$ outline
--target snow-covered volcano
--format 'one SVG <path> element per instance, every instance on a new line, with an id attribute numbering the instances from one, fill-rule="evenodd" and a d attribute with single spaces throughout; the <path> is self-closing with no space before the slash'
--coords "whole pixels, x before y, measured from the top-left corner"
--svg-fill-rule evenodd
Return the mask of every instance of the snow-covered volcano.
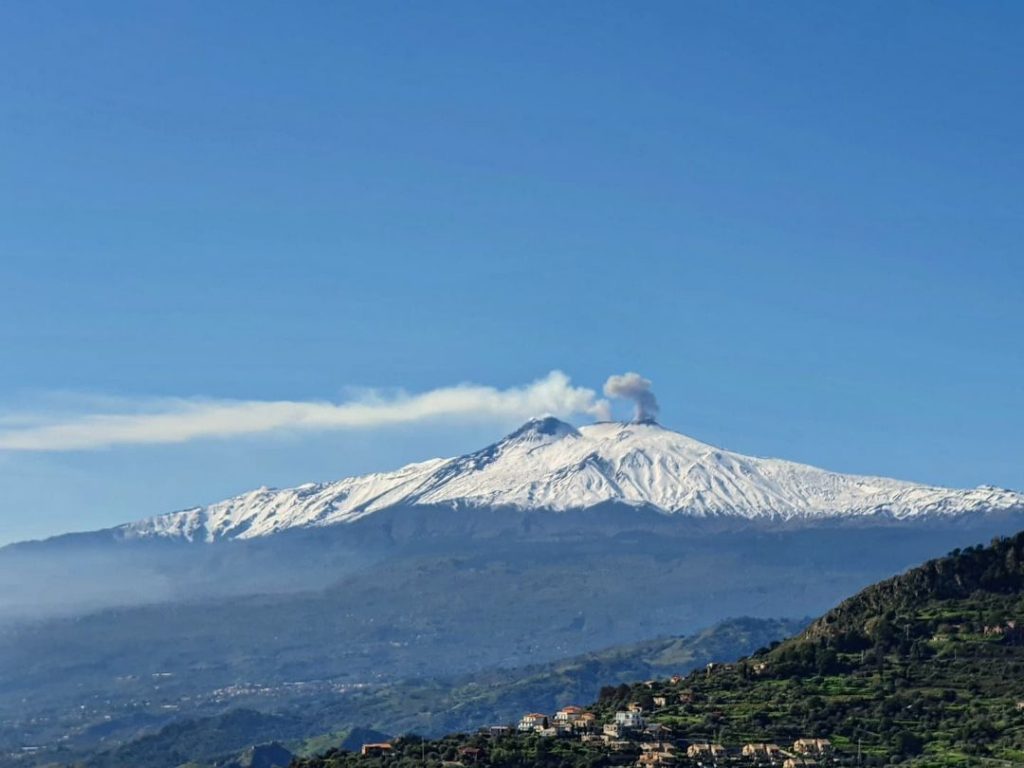
<path id="1" fill-rule="evenodd" d="M 783 460 L 750 457 L 722 450 L 652 423 L 603 422 L 577 428 L 551 417 L 532 420 L 494 445 L 460 457 L 412 464 L 397 470 L 282 490 L 263 488 L 213 505 L 162 515 L 122 526 L 117 532 L 126 538 L 162 536 L 201 540 L 259 537 L 290 529 L 348 523 L 387 508 L 415 505 L 561 511 L 586 508 L 610 502 L 652 508 L 668 515 L 729 516 L 747 519 L 812 519 L 880 515 L 901 519 L 929 516 L 953 516 L 973 512 L 1024 511 L 1024 494 L 990 487 L 957 490 L 875 477 L 846 475 Z"/>

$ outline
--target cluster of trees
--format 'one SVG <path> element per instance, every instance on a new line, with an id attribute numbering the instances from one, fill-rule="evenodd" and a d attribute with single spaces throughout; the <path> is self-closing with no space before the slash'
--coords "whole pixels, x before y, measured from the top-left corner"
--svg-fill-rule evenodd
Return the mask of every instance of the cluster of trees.
<path id="1" fill-rule="evenodd" d="M 808 628 L 807 635 L 841 638 L 847 643 L 889 643 L 897 636 L 899 627 L 893 625 L 906 610 L 915 610 L 924 600 L 952 600 L 973 599 L 987 595 L 992 597 L 1018 595 L 1024 590 L 1024 531 L 1012 537 L 994 539 L 988 547 L 977 546 L 951 552 L 948 556 L 930 561 L 904 574 L 869 587 L 836 607 Z"/>

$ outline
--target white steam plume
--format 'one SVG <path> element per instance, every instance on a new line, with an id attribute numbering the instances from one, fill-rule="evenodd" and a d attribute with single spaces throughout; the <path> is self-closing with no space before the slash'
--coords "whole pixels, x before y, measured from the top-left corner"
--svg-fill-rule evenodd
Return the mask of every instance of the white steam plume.
<path id="1" fill-rule="evenodd" d="M 604 385 L 603 391 L 606 396 L 622 398 L 632 400 L 635 405 L 635 421 L 642 421 L 654 420 L 660 410 L 655 396 L 651 389 L 651 381 L 634 372 L 628 372 L 621 375 L 613 375 L 608 378 Z"/>
<path id="2" fill-rule="evenodd" d="M 568 375 L 554 370 L 545 377 L 522 387 L 502 389 L 466 383 L 422 393 L 387 395 L 372 391 L 357 399 L 339 403 L 323 401 L 253 401 L 174 399 L 123 403 L 120 409 L 47 418 L 39 413 L 0 415 L 0 451 L 55 451 L 100 449 L 114 446 L 179 443 L 205 438 L 223 438 L 286 430 L 351 430 L 443 420 L 479 421 L 524 419 L 546 413 L 566 417 L 576 414 L 604 415 L 608 404 L 591 389 L 572 386 Z"/>

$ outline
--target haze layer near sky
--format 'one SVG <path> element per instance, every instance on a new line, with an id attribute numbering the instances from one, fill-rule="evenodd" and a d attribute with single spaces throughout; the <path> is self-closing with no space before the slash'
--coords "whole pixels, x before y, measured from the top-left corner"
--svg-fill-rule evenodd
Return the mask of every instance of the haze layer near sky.
<path id="1" fill-rule="evenodd" d="M 0 18 L 0 425 L 18 424 L 29 415 L 184 397 L 242 400 L 343 400 L 354 386 L 424 392 L 467 381 L 504 390 L 561 370 L 596 391 L 608 375 L 634 369 L 654 381 L 665 425 L 735 450 L 941 484 L 1024 486 L 1024 256 L 1024 106 L 1019 42 L 1024 9 L 1015 3 L 347 3 L 96 3 L 6 4 Z M 95 527 L 217 499 L 253 487 L 333 478 L 480 447 L 514 425 L 508 415 L 488 419 L 83 450 L 0 452 L 0 542 Z"/>

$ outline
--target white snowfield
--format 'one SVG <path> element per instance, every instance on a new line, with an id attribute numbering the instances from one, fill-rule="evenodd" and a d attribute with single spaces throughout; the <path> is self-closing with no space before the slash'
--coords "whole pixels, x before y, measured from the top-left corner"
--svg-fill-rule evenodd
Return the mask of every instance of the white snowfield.
<path id="1" fill-rule="evenodd" d="M 535 419 L 492 446 L 464 456 L 412 464 L 395 471 L 282 490 L 263 488 L 216 504 L 158 516 L 119 527 L 123 537 L 182 537 L 191 541 L 259 537 L 289 529 L 349 523 L 383 509 L 403 505 L 446 505 L 454 507 L 496 507 L 559 511 L 586 508 L 608 502 L 653 508 L 667 514 L 695 516 L 731 516 L 748 519 L 817 519 L 884 514 L 900 520 L 925 516 L 954 516 L 972 512 L 1024 511 L 1024 494 L 986 486 L 963 490 L 927 486 L 885 478 L 841 474 L 783 460 L 755 458 L 718 449 L 653 423 L 604 422 L 576 428 L 551 417 Z"/>

